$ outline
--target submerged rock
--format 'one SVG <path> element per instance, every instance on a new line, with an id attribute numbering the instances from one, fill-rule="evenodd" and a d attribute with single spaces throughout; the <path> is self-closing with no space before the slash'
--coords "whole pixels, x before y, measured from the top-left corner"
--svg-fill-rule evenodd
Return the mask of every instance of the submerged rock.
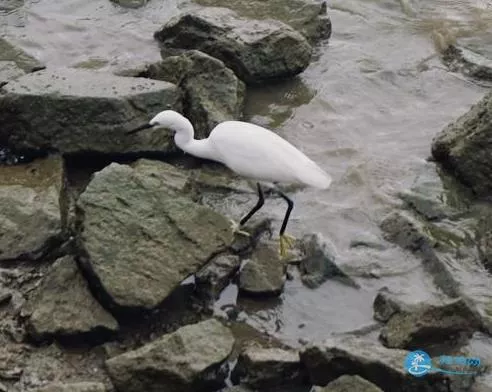
<path id="1" fill-rule="evenodd" d="M 492 60 L 489 59 L 482 55 L 464 47 L 460 47 L 455 45 L 450 45 L 443 51 L 442 56 L 443 62 L 454 72 L 460 72 L 467 76 L 481 80 L 492 81 Z"/>
<path id="2" fill-rule="evenodd" d="M 93 298 L 86 281 L 81 274 L 75 261 L 69 256 L 65 256 L 54 263 L 51 270 L 44 278 L 41 285 L 37 288 L 32 297 L 26 304 L 23 310 L 24 315 L 29 313 L 28 330 L 32 338 L 39 340 L 52 337 L 79 337 L 83 335 L 97 335 L 102 336 L 109 335 L 118 329 L 118 322 Z"/>
<path id="3" fill-rule="evenodd" d="M 455 339 L 463 337 L 469 337 L 481 328 L 481 322 L 478 315 L 470 308 L 462 298 L 442 304 L 427 304 L 415 305 L 403 310 L 398 310 L 388 319 L 386 326 L 381 330 L 380 338 L 387 347 L 396 348 L 403 348 L 411 350 L 425 348 L 430 345 L 451 342 Z"/>
<path id="4" fill-rule="evenodd" d="M 239 279 L 239 289 L 241 293 L 253 296 L 274 296 L 278 295 L 282 292 L 285 282 L 286 265 L 280 260 L 278 252 L 276 248 L 267 244 L 263 243 L 258 245 L 249 259 L 240 272 Z"/>
<path id="5" fill-rule="evenodd" d="M 241 261 L 239 257 L 235 255 L 219 255 L 210 261 L 200 270 L 195 274 L 195 279 L 199 292 L 205 294 L 208 298 L 217 299 L 221 292 L 229 283 L 233 276 L 236 274 L 240 267 Z"/>
<path id="6" fill-rule="evenodd" d="M 302 281 L 305 285 L 311 288 L 316 288 L 329 279 L 336 279 L 355 288 L 359 288 L 359 286 L 352 278 L 342 271 L 335 262 L 335 256 L 336 252 L 333 244 L 325 239 L 319 234 L 310 234 L 304 236 L 301 241 L 301 250 L 303 254 L 299 267 Z"/>
<path id="7" fill-rule="evenodd" d="M 40 258 L 60 242 L 62 236 L 63 224 L 60 202 L 60 193 L 62 189 L 63 173 L 63 162 L 61 157 L 51 157 L 37 160 L 28 164 L 13 166 L 0 166 L 0 260 L 26 259 L 31 260 Z"/>
<path id="8" fill-rule="evenodd" d="M 7 84 L 0 89 L 0 143 L 17 149 L 49 151 L 54 150 L 64 153 L 125 153 L 146 151 L 165 152 L 170 150 L 171 136 L 161 130 L 152 130 L 133 136 L 125 135 L 125 131 L 149 121 L 152 116 L 167 108 L 181 109 L 181 96 L 179 90 L 175 85 L 161 81 L 154 81 L 141 78 L 129 78 L 79 69 L 63 69 L 45 70 L 23 76 Z"/>
<path id="9" fill-rule="evenodd" d="M 328 339 L 322 343 L 308 346 L 300 353 L 302 362 L 306 367 L 313 385 L 325 386 L 330 382 L 346 374 L 357 375 L 371 382 L 384 391 L 413 392 L 437 392 L 448 391 L 449 376 L 438 373 L 429 373 L 424 377 L 418 378 L 408 373 L 402 365 L 408 352 L 403 350 L 389 349 L 371 340 L 349 336 Z"/>
<path id="10" fill-rule="evenodd" d="M 54 383 L 44 387 L 35 390 L 35 392 L 106 392 L 107 390 L 104 384 L 96 382 L 75 382 L 73 383 Z"/>
<path id="11" fill-rule="evenodd" d="M 170 334 L 164 336 L 138 349 L 121 354 L 106 361 L 107 369 L 114 384 L 120 392 L 157 392 L 165 390 L 171 392 L 195 391 L 204 389 L 208 386 L 217 388 L 221 386 L 227 374 L 227 366 L 224 362 L 233 350 L 234 338 L 230 330 L 215 319 L 210 319 L 199 323 L 185 326 Z"/>
<path id="12" fill-rule="evenodd" d="M 492 194 L 492 167 L 489 160 L 492 155 L 492 92 L 486 94 L 477 104 L 473 105 L 469 111 L 450 124 L 435 137 L 432 143 L 432 153 L 433 157 L 465 184 L 471 187 L 476 194 L 485 196 Z"/>
<path id="13" fill-rule="evenodd" d="M 236 383 L 240 380 L 242 384 L 252 388 L 265 389 L 274 387 L 278 388 L 282 386 L 291 386 L 295 384 L 302 384 L 305 380 L 306 375 L 301 367 L 299 353 L 294 351 L 277 348 L 248 347 L 244 351 L 240 353 L 236 367 L 233 372 L 232 378 Z"/>
<path id="14" fill-rule="evenodd" d="M 138 8 L 143 6 L 147 4 L 149 0 L 111 0 L 112 2 L 117 4 L 123 7 L 128 8 Z"/>
<path id="15" fill-rule="evenodd" d="M 81 224 L 79 241 L 84 253 L 82 257 L 84 268 L 99 281 L 111 306 L 122 308 L 137 308 L 152 309 L 158 305 L 187 277 L 196 272 L 214 255 L 226 249 L 232 241 L 233 236 L 229 220 L 206 207 L 195 203 L 176 190 L 186 185 L 186 179 L 180 171 L 165 163 L 148 161 L 140 161 L 133 167 L 114 163 L 96 173 L 77 203 Z"/>
<path id="16" fill-rule="evenodd" d="M 387 322 L 394 314 L 406 308 L 406 304 L 401 301 L 385 287 L 380 290 L 376 296 L 373 304 L 373 308 L 374 314 L 373 316 L 375 320 L 383 322 Z"/>
<path id="17" fill-rule="evenodd" d="M 237 78 L 233 71 L 226 67 L 222 61 L 196 50 L 189 50 L 179 56 L 166 57 L 162 62 L 149 66 L 147 73 L 149 78 L 168 81 L 177 84 L 184 92 L 184 115 L 193 123 L 198 139 L 207 137 L 212 129 L 221 122 L 228 120 L 234 120 L 240 117 L 245 96 L 245 87 L 243 82 Z"/>
<path id="18" fill-rule="evenodd" d="M 256 0 L 245 1 L 239 0 L 195 0 L 198 4 L 206 6 L 219 7 L 226 7 L 232 9 L 242 16 L 250 18 L 271 19 L 275 19 L 285 23 L 301 33 L 310 41 L 314 42 L 320 39 L 326 39 L 330 37 L 332 28 L 330 19 L 327 15 L 327 6 L 325 1 L 308 2 L 301 0 L 272 0 L 268 1 Z"/>
<path id="19" fill-rule="evenodd" d="M 174 18 L 154 34 L 155 38 L 163 44 L 165 48 L 184 49 L 197 49 L 224 62 L 225 65 L 233 70 L 239 78 L 248 84 L 256 84 L 295 76 L 304 70 L 309 64 L 311 59 L 312 49 L 310 45 L 302 35 L 284 23 L 274 20 L 259 21 L 240 18 L 236 13 L 228 9 L 211 7 L 195 11 L 189 12 Z"/>
<path id="20" fill-rule="evenodd" d="M 340 377 L 329 383 L 324 387 L 315 387 L 313 392 L 384 392 L 374 384 L 357 375 L 354 376 L 350 375 L 344 375 Z"/>
<path id="21" fill-rule="evenodd" d="M 17 66 L 25 72 L 28 73 L 44 69 L 46 67 L 33 57 L 18 47 L 8 42 L 6 38 L 0 38 L 0 61 L 13 61 Z"/>

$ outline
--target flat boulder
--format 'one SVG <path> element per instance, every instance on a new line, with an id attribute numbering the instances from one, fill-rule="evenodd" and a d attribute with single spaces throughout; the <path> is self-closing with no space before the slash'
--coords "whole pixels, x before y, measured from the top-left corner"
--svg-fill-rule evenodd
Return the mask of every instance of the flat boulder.
<path id="1" fill-rule="evenodd" d="M 95 174 L 77 202 L 81 224 L 78 239 L 83 254 L 81 259 L 87 272 L 95 277 L 108 297 L 109 305 L 121 308 L 131 308 L 152 309 L 158 305 L 186 278 L 196 272 L 216 254 L 226 249 L 232 241 L 233 237 L 230 223 L 226 218 L 210 209 L 194 202 L 183 194 L 188 180 L 181 171 L 166 163 L 140 160 L 133 167 L 114 163 Z"/>
<path id="2" fill-rule="evenodd" d="M 46 158 L 39 159 L 27 164 L 11 166 L 0 166 L 0 261 L 20 259 L 34 260 L 41 257 L 61 240 L 63 227 L 60 199 L 63 177 L 63 162 L 61 157 L 54 156 Z"/>
<path id="3" fill-rule="evenodd" d="M 492 194 L 492 167 L 491 163 L 492 149 L 492 92 L 489 92 L 466 113 L 461 116 L 455 121 L 444 128 L 432 141 L 432 156 L 463 183 L 471 187 L 476 194 L 486 196 Z"/>
<path id="4" fill-rule="evenodd" d="M 387 348 L 367 338 L 358 338 L 351 336 L 329 338 L 323 342 L 309 345 L 300 353 L 301 360 L 306 368 L 312 385 L 325 386 L 344 374 L 358 375 L 384 391 L 415 392 L 439 392 L 448 390 L 449 376 L 438 373 L 429 373 L 425 377 L 417 378 L 406 371 L 403 364 L 408 352 L 404 350 L 392 349 Z"/>
<path id="5" fill-rule="evenodd" d="M 170 149 L 171 135 L 161 130 L 150 131 L 132 136 L 126 135 L 125 131 L 149 121 L 152 116 L 167 108 L 180 110 L 181 106 L 181 94 L 176 86 L 168 82 L 119 76 L 80 69 L 61 68 L 53 70 L 45 70 L 25 75 L 8 83 L 0 89 L 0 144 L 20 150 L 58 151 L 64 154 L 93 152 L 113 154 L 152 151 L 164 152 Z"/>
<path id="6" fill-rule="evenodd" d="M 178 392 L 190 392 L 205 389 L 208 385 L 213 391 L 222 386 L 229 366 L 225 362 L 231 353 L 234 345 L 234 338 L 231 331 L 214 318 L 197 323 L 185 326 L 137 349 L 121 354 L 106 361 L 107 369 L 115 387 L 122 392 L 157 392 L 161 391 Z"/>
<path id="7" fill-rule="evenodd" d="M 193 123 L 197 138 L 206 138 L 212 129 L 221 122 L 229 120 L 236 120 L 241 116 L 245 95 L 245 87 L 243 82 L 237 78 L 233 71 L 225 66 L 222 61 L 196 50 L 189 50 L 178 56 L 170 56 L 158 63 L 150 65 L 146 73 L 149 78 L 168 81 L 177 84 L 184 92 L 184 115 Z"/>
<path id="8" fill-rule="evenodd" d="M 239 381 L 246 386 L 257 389 L 276 388 L 283 386 L 301 385 L 305 380 L 306 375 L 301 365 L 298 351 L 275 348 L 264 348 L 251 346 L 245 349 L 240 353 L 237 364 L 232 374 L 233 381 Z"/>
<path id="9" fill-rule="evenodd" d="M 453 341 L 458 338 L 470 336 L 481 329 L 481 324 L 480 317 L 462 298 L 453 300 L 440 304 L 424 304 L 409 306 L 405 309 L 396 310 L 389 318 L 386 325 L 382 330 L 380 336 L 381 340 L 387 347 L 394 348 L 402 348 L 414 350 L 435 344 L 442 344 Z"/>
<path id="10" fill-rule="evenodd" d="M 54 337 L 68 338 L 92 335 L 107 336 L 118 330 L 118 322 L 93 298 L 86 281 L 79 270 L 75 260 L 69 256 L 65 256 L 54 263 L 51 270 L 43 279 L 42 283 L 27 302 L 23 310 L 24 315 L 29 315 L 28 324 L 28 329 L 30 336 L 36 340 Z"/>
<path id="11" fill-rule="evenodd" d="M 292 77 L 304 71 L 310 63 L 312 52 L 312 48 L 306 39 L 299 32 L 282 22 L 274 20 L 256 20 L 242 18 L 232 10 L 216 7 L 212 7 L 193 11 L 187 12 L 172 19 L 159 30 L 155 32 L 154 36 L 165 48 L 180 49 L 197 49 L 224 62 L 227 67 L 232 69 L 241 80 L 248 84 L 259 84 L 270 81 Z"/>

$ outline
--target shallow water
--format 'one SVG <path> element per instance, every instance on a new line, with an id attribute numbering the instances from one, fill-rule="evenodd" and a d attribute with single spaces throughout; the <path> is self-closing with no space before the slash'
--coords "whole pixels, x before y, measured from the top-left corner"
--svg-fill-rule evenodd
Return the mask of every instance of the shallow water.
<path id="1" fill-rule="evenodd" d="M 328 191 L 304 190 L 293 195 L 296 205 L 288 229 L 293 235 L 319 231 L 336 245 L 337 261 L 355 271 L 377 271 L 380 279 L 358 278 L 361 289 L 356 290 L 330 280 L 316 290 L 306 289 L 297 278 L 287 283 L 285 293 L 275 304 L 248 304 L 249 322 L 257 327 L 274 333 L 293 345 L 301 338 L 323 338 L 334 332 L 350 331 L 372 324 L 372 302 L 378 289 L 385 285 L 417 302 L 436 294 L 429 289 L 431 280 L 422 269 L 419 260 L 395 247 L 382 250 L 349 248 L 350 241 L 361 236 L 381 237 L 377 222 L 398 202 L 394 192 L 412 185 L 421 172 L 428 170 L 427 158 L 433 136 L 482 97 L 486 89 L 445 69 L 436 55 L 443 44 L 460 38 L 485 53 L 492 38 L 492 3 L 485 0 L 334 0 L 329 2 L 328 11 L 333 23 L 333 33 L 330 41 L 320 44 L 318 57 L 304 73 L 291 82 L 250 93 L 246 114 L 249 120 L 271 127 L 307 153 L 334 177 L 333 185 Z M 114 70 L 160 59 L 159 50 L 152 37 L 153 32 L 181 9 L 194 6 L 190 2 L 152 0 L 142 9 L 123 9 L 106 0 L 64 0 L 25 1 L 24 7 L 0 11 L 1 31 L 49 67 L 85 65 L 101 71 Z M 274 217 L 276 227 L 280 225 L 284 210 L 282 200 L 269 200 L 263 213 Z M 242 212 L 255 202 L 250 195 L 237 200 L 233 211 Z M 233 286 L 223 297 L 230 301 L 235 295 Z"/>

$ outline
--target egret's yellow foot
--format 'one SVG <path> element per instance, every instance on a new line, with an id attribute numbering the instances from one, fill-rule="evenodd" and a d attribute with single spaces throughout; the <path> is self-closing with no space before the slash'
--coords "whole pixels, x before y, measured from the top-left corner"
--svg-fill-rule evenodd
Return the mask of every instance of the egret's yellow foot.
<path id="1" fill-rule="evenodd" d="M 296 239 L 295 238 L 284 233 L 283 235 L 280 235 L 279 242 L 279 253 L 281 258 L 283 259 L 287 257 L 287 253 L 288 249 L 292 248 L 295 243 Z"/>
<path id="2" fill-rule="evenodd" d="M 240 234 L 245 236 L 250 237 L 250 234 L 247 232 L 240 229 L 240 225 L 238 223 L 231 219 L 229 219 L 229 220 L 231 224 L 231 228 L 234 234 Z"/>

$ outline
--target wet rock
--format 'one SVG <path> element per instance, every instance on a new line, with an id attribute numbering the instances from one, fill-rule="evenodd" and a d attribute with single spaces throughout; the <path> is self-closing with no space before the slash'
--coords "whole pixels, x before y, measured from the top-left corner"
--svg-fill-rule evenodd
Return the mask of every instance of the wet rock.
<path id="1" fill-rule="evenodd" d="M 26 52 L 7 41 L 7 38 L 0 38 L 0 61 L 12 61 L 21 69 L 25 72 L 28 73 L 40 70 L 45 68 L 45 66 L 33 57 L 26 53 Z"/>
<path id="2" fill-rule="evenodd" d="M 224 362 L 231 353 L 234 343 L 234 338 L 230 330 L 215 319 L 210 319 L 199 323 L 185 326 L 170 334 L 164 336 L 136 350 L 127 352 L 106 361 L 107 366 L 111 379 L 118 390 L 122 392 L 139 392 L 143 391 L 154 392 L 163 390 L 170 391 L 194 391 L 204 389 L 208 386 L 220 387 L 226 376 L 227 366 Z"/>
<path id="3" fill-rule="evenodd" d="M 325 239 L 319 233 L 304 236 L 301 241 L 301 250 L 303 254 L 299 267 L 301 274 L 301 278 L 303 283 L 310 288 L 314 288 L 318 287 L 326 281 L 330 279 L 336 279 L 346 284 L 355 288 L 359 288 L 359 286 L 352 278 L 342 271 L 335 261 L 336 250 L 333 244 Z"/>
<path id="4" fill-rule="evenodd" d="M 312 3 L 296 0 L 268 1 L 254 0 L 246 2 L 239 0 L 198 0 L 197 3 L 204 6 L 221 7 L 226 7 L 232 9 L 242 16 L 249 18 L 276 19 L 289 25 L 302 34 L 310 41 L 314 42 L 320 39 L 326 39 L 330 37 L 332 29 L 330 18 L 327 15 L 327 9 L 326 2 L 321 2 L 317 1 Z"/>
<path id="5" fill-rule="evenodd" d="M 0 61 L 0 87 L 5 84 L 9 81 L 18 78 L 26 73 L 13 61 Z"/>
<path id="6" fill-rule="evenodd" d="M 147 151 L 162 152 L 170 151 L 171 136 L 161 130 L 150 131 L 132 137 L 125 135 L 125 131 L 147 122 L 151 116 L 166 108 L 180 109 L 181 99 L 179 90 L 176 86 L 166 82 L 149 80 L 142 78 L 131 78 L 80 69 L 68 69 L 45 70 L 23 76 L 3 86 L 0 92 L 0 143 L 17 149 L 36 150 L 55 150 L 65 153 L 123 153 Z"/>
<path id="7" fill-rule="evenodd" d="M 306 39 L 299 33 L 284 23 L 273 20 L 266 21 L 243 19 L 234 12 L 225 8 L 216 8 L 212 7 L 186 13 L 171 20 L 154 34 L 155 38 L 163 44 L 165 48 L 188 49 L 196 49 L 223 61 L 225 65 L 233 70 L 239 78 L 248 84 L 256 84 L 296 76 L 310 64 L 312 49 Z"/>
<path id="8" fill-rule="evenodd" d="M 123 7 L 128 8 L 139 8 L 147 4 L 149 0 L 111 0 L 112 2 L 117 4 Z"/>
<path id="9" fill-rule="evenodd" d="M 284 263 L 280 260 L 277 249 L 273 246 L 269 246 L 268 244 L 262 243 L 255 250 L 240 272 L 239 279 L 239 289 L 241 293 L 253 296 L 275 296 L 280 294 L 284 288 L 286 267 Z"/>
<path id="10" fill-rule="evenodd" d="M 31 260 L 38 259 L 51 250 L 61 240 L 63 223 L 60 202 L 60 193 L 62 188 L 63 164 L 61 157 L 50 157 L 44 159 L 40 159 L 25 165 L 9 166 L 0 167 L 0 224 L 0 260 L 11 260 L 20 258 Z"/>
<path id="11" fill-rule="evenodd" d="M 190 50 L 179 56 L 166 57 L 162 62 L 151 65 L 148 70 L 148 77 L 171 82 L 177 84 L 183 89 L 185 97 L 184 114 L 193 124 L 198 138 L 207 137 L 212 129 L 221 122 L 228 120 L 234 120 L 239 118 L 242 111 L 245 94 L 245 87 L 243 82 L 237 78 L 233 71 L 226 67 L 222 61 L 196 50 Z"/>
<path id="12" fill-rule="evenodd" d="M 382 330 L 380 336 L 381 340 L 387 347 L 394 348 L 403 348 L 411 350 L 424 348 L 429 345 L 449 342 L 460 337 L 469 337 L 481 328 L 481 323 L 479 317 L 467 304 L 462 298 L 438 305 L 430 304 L 425 304 L 413 306 L 409 309 L 396 311 L 389 319 L 386 325 Z"/>
<path id="13" fill-rule="evenodd" d="M 483 265 L 488 271 L 492 273 L 492 212 L 488 212 L 481 218 L 477 226 L 476 238 L 477 240 L 477 246 L 481 261 Z"/>
<path id="14" fill-rule="evenodd" d="M 385 287 L 379 291 L 375 298 L 373 305 L 374 314 L 373 316 L 375 320 L 383 322 L 387 322 L 395 313 L 399 312 L 407 306 L 393 294 Z"/>
<path id="15" fill-rule="evenodd" d="M 315 387 L 313 392 L 384 392 L 374 384 L 368 381 L 363 378 L 356 375 L 355 376 L 349 375 L 344 375 L 329 383 L 324 387 Z"/>
<path id="16" fill-rule="evenodd" d="M 235 383 L 240 380 L 242 384 L 252 388 L 265 389 L 274 387 L 289 386 L 302 384 L 306 376 L 301 367 L 299 353 L 294 351 L 277 348 L 248 347 L 240 353 L 236 367 L 233 372 L 232 377 Z"/>
<path id="17" fill-rule="evenodd" d="M 348 337 L 341 337 L 331 338 L 319 344 L 307 346 L 300 354 L 302 363 L 306 366 L 312 384 L 321 386 L 325 386 L 330 382 L 346 374 L 357 375 L 374 384 L 384 391 L 415 392 L 437 392 L 448 391 L 449 376 L 438 373 L 430 373 L 420 379 L 408 374 L 402 365 L 408 352 L 403 350 L 389 349 L 369 339 Z"/>
<path id="18" fill-rule="evenodd" d="M 462 297 L 474 305 L 480 316 L 485 330 L 492 331 L 492 314 L 490 302 L 490 292 L 488 288 L 492 285 L 492 280 L 478 262 L 478 255 L 475 255 L 471 245 L 465 246 L 461 243 L 463 239 L 446 230 L 438 227 L 431 223 L 423 223 L 405 212 L 395 211 L 386 216 L 380 224 L 386 239 L 404 248 L 412 251 L 417 257 L 421 258 L 424 269 L 430 274 L 436 287 L 449 297 L 454 298 Z"/>
<path id="19" fill-rule="evenodd" d="M 238 256 L 232 255 L 218 255 L 210 261 L 200 270 L 195 274 L 195 281 L 199 291 L 209 298 L 215 299 L 219 296 L 221 291 L 228 285 L 232 277 L 236 274 L 239 269 L 241 262 Z"/>
<path id="20" fill-rule="evenodd" d="M 92 296 L 86 281 L 80 272 L 76 263 L 71 256 L 65 256 L 54 263 L 51 270 L 44 278 L 41 285 L 37 288 L 33 295 L 26 304 L 23 310 L 23 315 L 29 315 L 28 330 L 32 338 L 39 340 L 51 337 L 75 337 L 83 335 L 98 335 L 97 338 L 110 335 L 118 329 L 118 323 Z"/>
<path id="21" fill-rule="evenodd" d="M 442 58 L 445 65 L 449 67 L 452 72 L 460 72 L 467 76 L 481 80 L 492 81 L 492 61 L 484 56 L 467 48 L 454 45 L 449 45 L 442 53 Z"/>
<path id="22" fill-rule="evenodd" d="M 44 387 L 38 389 L 34 392 L 106 392 L 107 390 L 104 385 L 104 384 L 96 382 L 77 382 L 73 383 L 54 383 Z"/>
<path id="23" fill-rule="evenodd" d="M 196 272 L 214 255 L 226 249 L 233 237 L 229 221 L 210 209 L 195 203 L 176 190 L 187 185 L 182 172 L 165 163 L 148 161 L 140 161 L 133 167 L 114 163 L 96 173 L 77 203 L 81 225 L 79 237 L 80 246 L 83 251 L 82 259 L 85 270 L 98 281 L 107 296 L 108 305 L 117 308 L 135 308 L 152 309 L 158 305 L 187 277 Z"/>
<path id="24" fill-rule="evenodd" d="M 492 153 L 492 93 L 487 93 L 477 104 L 473 105 L 471 109 L 445 128 L 432 140 L 432 153 L 433 157 L 465 184 L 471 187 L 477 195 L 490 195 L 492 191 L 492 168 L 490 164 L 490 157 Z"/>

